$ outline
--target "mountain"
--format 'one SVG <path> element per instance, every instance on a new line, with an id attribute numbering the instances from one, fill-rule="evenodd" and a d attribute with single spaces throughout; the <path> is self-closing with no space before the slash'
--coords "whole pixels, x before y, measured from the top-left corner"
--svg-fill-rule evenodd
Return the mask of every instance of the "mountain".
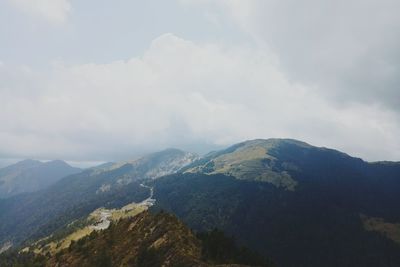
<path id="1" fill-rule="evenodd" d="M 258 266 L 273 266 L 258 255 L 245 248 L 238 248 L 232 238 L 227 237 L 220 231 L 215 230 L 211 232 L 195 234 L 174 216 L 163 212 L 154 214 L 146 211 L 132 217 L 120 220 L 110 225 L 108 229 L 101 231 L 94 231 L 89 235 L 73 243 L 68 247 L 54 254 L 48 254 L 44 256 L 31 256 L 27 253 L 21 253 L 12 257 L 4 255 L 0 258 L 0 266 L 13 266 L 17 263 L 26 265 L 35 263 L 39 266 L 66 266 L 70 267 L 77 266 L 97 267 L 106 266 L 132 266 L 143 267 L 172 266 L 170 267 L 183 266 L 187 267 L 192 266 L 206 267 L 210 266 L 239 266 L 234 264 L 244 264 Z"/>
<path id="2" fill-rule="evenodd" d="M 111 208 L 118 208 L 133 202 L 139 202 L 147 198 L 149 194 L 149 189 L 139 184 L 144 180 L 151 180 L 165 174 L 173 173 L 196 159 L 195 155 L 175 149 L 169 149 L 160 152 L 154 153 L 132 161 L 102 165 L 62 179 L 46 189 L 36 192 L 21 195 L 0 201 L 0 248 L 5 244 L 19 245 L 24 241 L 32 241 L 50 235 L 56 231 L 61 229 L 66 225 L 89 214 L 100 207 Z"/>
<path id="3" fill-rule="evenodd" d="M 298 183 L 289 175 L 288 170 L 297 167 L 287 163 L 283 166 L 277 166 L 278 160 L 270 152 L 280 144 L 281 140 L 277 139 L 264 140 L 260 139 L 240 143 L 221 151 L 210 153 L 200 160 L 187 167 L 185 171 L 193 173 L 218 174 L 223 174 L 244 180 L 259 181 L 267 182 L 284 189 L 294 191 Z M 299 141 L 286 139 L 284 142 L 307 148 L 311 147 L 307 144 Z"/>
<path id="4" fill-rule="evenodd" d="M 180 173 L 167 176 L 152 182 L 156 201 L 155 209 L 163 209 L 175 214 L 193 229 L 200 231 L 206 231 L 217 227 L 236 237 L 240 243 L 255 249 L 263 255 L 273 259 L 280 267 L 311 266 L 372 266 L 377 267 L 400 266 L 400 164 L 395 162 L 381 162 L 369 163 L 332 149 L 315 147 L 299 141 L 287 139 L 267 139 L 246 141 L 223 150 L 211 153 L 187 166 Z"/>
<path id="5" fill-rule="evenodd" d="M 134 206 L 150 198 L 154 204 L 150 209 L 151 213 L 163 210 L 176 216 L 193 231 L 211 233 L 215 228 L 223 230 L 229 236 L 234 236 L 239 246 L 243 245 L 276 262 L 277 266 L 286 267 L 308 266 L 343 267 L 400 267 L 400 162 L 367 162 L 336 150 L 312 146 L 300 141 L 288 139 L 258 139 L 240 143 L 219 151 L 213 152 L 199 158 L 192 154 L 173 149 L 151 154 L 135 160 L 118 163 L 109 163 L 68 177 L 41 191 L 19 195 L 0 201 L 0 249 L 36 244 L 38 240 L 53 240 L 78 225 L 96 210 L 113 210 L 118 214 L 128 206 Z M 196 237 L 211 246 L 217 238 L 206 235 Z M 89 248 L 97 251 L 97 245 L 91 244 Z M 73 258 L 79 258 L 77 254 L 69 254 Z"/>
<path id="6" fill-rule="evenodd" d="M 196 160 L 199 157 L 195 154 L 183 151 L 178 149 L 171 148 L 162 151 L 153 153 L 139 158 L 134 160 L 118 162 L 119 163 L 106 163 L 92 169 L 94 170 L 93 174 L 97 174 L 106 171 L 117 169 L 125 165 L 128 165 L 133 167 L 131 172 L 129 173 L 130 179 L 155 179 L 168 174 L 174 173 Z"/>
<path id="7" fill-rule="evenodd" d="M 66 176 L 80 172 L 81 169 L 72 167 L 63 161 L 57 160 L 46 162 L 42 162 L 34 160 L 25 160 L 1 169 L 0 170 L 0 198 L 5 198 L 22 193 L 29 192 L 33 192 L 45 188 Z"/>

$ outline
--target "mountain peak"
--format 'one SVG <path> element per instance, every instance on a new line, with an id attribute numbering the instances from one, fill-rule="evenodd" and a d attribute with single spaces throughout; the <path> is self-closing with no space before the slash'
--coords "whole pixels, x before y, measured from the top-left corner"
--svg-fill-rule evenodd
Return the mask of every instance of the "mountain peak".
<path id="1" fill-rule="evenodd" d="M 293 191 L 296 187 L 297 183 L 289 174 L 285 168 L 278 167 L 277 159 L 271 151 L 278 149 L 281 145 L 292 144 L 298 147 L 312 147 L 304 142 L 291 139 L 255 139 L 242 142 L 223 150 L 212 153 L 197 161 L 184 170 L 187 172 L 199 172 L 209 174 L 223 174 L 235 177 L 235 178 L 245 180 L 262 181 L 270 183 L 278 187 Z"/>
<path id="2" fill-rule="evenodd" d="M 43 163 L 45 164 L 55 166 L 71 167 L 73 167 L 66 162 L 62 160 L 56 159 L 58 160 L 53 160 Z"/>
<path id="3" fill-rule="evenodd" d="M 287 138 L 270 138 L 268 139 L 254 139 L 245 141 L 239 144 L 256 146 L 257 145 L 266 147 L 271 148 L 276 147 L 280 145 L 286 144 L 299 146 L 300 147 L 309 148 L 314 147 L 309 144 L 305 142 L 299 140 Z"/>
<path id="4" fill-rule="evenodd" d="M 31 167 L 36 166 L 43 164 L 41 161 L 30 159 L 26 159 L 21 161 L 20 161 L 12 165 L 9 166 L 27 167 Z"/>
<path id="5" fill-rule="evenodd" d="M 294 190 L 298 183 L 291 177 L 291 173 L 300 171 L 299 165 L 305 160 L 310 159 L 324 159 L 324 165 L 328 162 L 337 162 L 349 160 L 355 164 L 361 164 L 363 161 L 336 150 L 323 147 L 317 147 L 301 141 L 293 139 L 277 138 L 272 138 L 268 139 L 258 139 L 248 140 L 231 146 L 222 150 L 210 153 L 187 167 L 184 171 L 187 172 L 211 174 L 223 174 L 244 180 L 263 181 L 288 190 Z"/>
<path id="6" fill-rule="evenodd" d="M 172 147 L 169 148 L 166 148 L 158 152 L 155 153 L 188 153 L 180 149 Z"/>
<path id="7" fill-rule="evenodd" d="M 0 198 L 14 195 L 25 192 L 31 192 L 39 190 L 48 186 L 64 177 L 82 171 L 78 168 L 75 168 L 67 164 L 66 162 L 59 160 L 44 162 L 30 159 L 26 159 L 4 168 L 0 170 Z"/>

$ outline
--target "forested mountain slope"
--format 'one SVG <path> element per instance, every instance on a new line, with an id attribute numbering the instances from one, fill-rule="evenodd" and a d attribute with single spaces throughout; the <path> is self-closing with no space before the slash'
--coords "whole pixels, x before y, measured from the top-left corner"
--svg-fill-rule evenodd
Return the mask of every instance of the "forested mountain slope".
<path id="1" fill-rule="evenodd" d="M 153 182 L 157 207 L 173 212 L 192 228 L 198 230 L 206 230 L 218 227 L 235 236 L 242 242 L 276 261 L 279 266 L 289 267 L 293 266 L 400 266 L 400 246 L 398 237 L 400 232 L 400 163 L 388 162 L 369 163 L 334 150 L 315 147 L 295 140 L 277 139 L 246 141 L 222 151 L 212 153 L 188 166 L 182 173 L 168 176 Z"/>
<path id="2" fill-rule="evenodd" d="M 174 214 L 191 228 L 198 232 L 208 231 L 217 228 L 237 238 L 238 243 L 250 247 L 283 267 L 314 266 L 400 267 L 400 164 L 395 162 L 380 162 L 370 163 L 335 150 L 317 147 L 296 140 L 286 139 L 259 139 L 240 143 L 223 150 L 210 153 L 200 159 L 192 154 L 172 149 L 153 154 L 133 161 L 103 165 L 63 179 L 47 189 L 36 193 L 25 194 L 0 201 L 0 241 L 5 244 L 10 241 L 15 245 L 26 244 L 62 229 L 68 224 L 87 215 L 100 207 L 112 208 L 121 207 L 132 202 L 140 202 L 149 196 L 152 187 L 155 203 L 154 210 L 165 210 Z"/>

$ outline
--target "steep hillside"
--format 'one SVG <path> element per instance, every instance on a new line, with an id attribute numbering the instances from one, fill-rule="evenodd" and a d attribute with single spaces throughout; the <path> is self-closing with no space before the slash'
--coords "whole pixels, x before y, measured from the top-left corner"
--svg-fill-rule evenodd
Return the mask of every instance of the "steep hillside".
<path id="1" fill-rule="evenodd" d="M 172 173 L 191 162 L 195 158 L 192 154 L 173 149 L 152 154 L 134 161 L 126 162 L 122 164 L 116 164 L 90 169 L 63 179 L 46 189 L 36 193 L 27 194 L 0 201 L 0 249 L 4 243 L 12 242 L 16 246 L 26 239 L 33 240 L 46 236 L 74 220 L 84 217 L 94 210 L 100 207 L 113 208 L 118 208 L 133 202 L 139 202 L 149 196 L 149 189 L 139 185 L 141 180 L 156 178 L 165 173 Z"/>
<path id="2" fill-rule="evenodd" d="M 34 160 L 25 160 L 1 169 L 0 170 L 0 198 L 5 198 L 25 192 L 33 192 L 47 187 L 66 176 L 80 172 L 81 169 L 72 167 L 62 161 L 58 160 L 46 162 L 42 162 Z"/>
<path id="3" fill-rule="evenodd" d="M 89 236 L 75 243 L 67 250 L 62 251 L 47 261 L 46 266 L 150 266 L 154 267 L 161 266 L 214 266 L 212 262 L 217 260 L 209 254 L 202 253 L 210 248 L 207 242 L 203 248 L 201 241 L 184 225 L 174 216 L 166 213 L 160 213 L 153 215 L 147 212 L 144 212 L 132 218 L 123 220 L 110 226 L 110 228 L 100 233 L 95 232 Z M 230 263 L 246 263 L 241 261 L 255 262 L 261 266 L 268 266 L 258 259 L 249 257 L 246 259 L 239 259 L 239 262 L 234 262 L 235 258 L 225 259 L 228 262 L 216 262 L 217 264 Z M 228 243 L 227 247 L 219 246 L 221 252 L 228 251 L 233 243 Z M 215 247 L 223 244 L 214 243 Z"/>
<path id="4" fill-rule="evenodd" d="M 53 255 L 70 246 L 70 244 L 81 239 L 95 231 L 99 231 L 107 229 L 110 225 L 124 218 L 130 218 L 146 210 L 153 205 L 153 202 L 147 199 L 139 203 L 131 203 L 119 209 L 114 208 L 114 209 L 99 208 L 92 212 L 85 218 L 73 221 L 73 222 L 43 238 L 30 244 L 21 250 L 24 252 L 34 252 L 37 254 L 47 255 L 49 254 Z"/>
<path id="5" fill-rule="evenodd" d="M 0 266 L 45 266 L 72 267 L 76 266 L 97 267 L 125 266 L 140 267 L 154 267 L 169 266 L 174 267 L 207 266 L 274 266 L 255 253 L 243 247 L 238 247 L 232 238 L 225 236 L 223 232 L 216 230 L 196 235 L 174 216 L 163 212 L 154 214 L 145 211 L 133 217 L 120 220 L 110 225 L 108 229 L 101 231 L 94 231 L 89 235 L 73 243 L 69 247 L 52 254 L 40 255 L 25 252 L 17 254 L 11 253 L 0 255 Z"/>
<path id="6" fill-rule="evenodd" d="M 222 151 L 212 153 L 188 166 L 182 173 L 168 176 L 153 182 L 156 206 L 174 213 L 192 228 L 198 230 L 207 230 L 218 227 L 237 237 L 239 241 L 270 257 L 281 267 L 310 266 L 366 266 L 377 267 L 400 266 L 400 246 L 397 242 L 400 219 L 400 164 L 387 162 L 369 163 L 334 150 L 314 147 L 295 140 L 273 139 L 248 141 Z M 297 185 L 293 188 L 280 186 L 282 177 L 274 179 L 284 172 Z M 272 179 L 258 179 L 273 171 Z M 259 164 L 259 168 L 248 167 L 255 161 Z"/>

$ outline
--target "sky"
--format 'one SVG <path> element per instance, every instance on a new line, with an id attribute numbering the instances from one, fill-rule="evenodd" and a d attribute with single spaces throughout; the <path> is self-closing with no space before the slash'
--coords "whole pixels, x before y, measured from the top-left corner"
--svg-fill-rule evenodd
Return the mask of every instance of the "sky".
<path id="1" fill-rule="evenodd" d="M 400 15 L 400 2 L 396 0 L 212 0 L 150 0 L 146 1 L 130 0 L 2 0 L 0 4 L 0 165 L 21 158 L 62 159 L 77 163 L 115 161 L 133 158 L 141 154 L 172 147 L 203 153 L 249 139 L 278 137 L 299 139 L 313 145 L 334 148 L 368 161 L 389 160 L 400 161 Z"/>

